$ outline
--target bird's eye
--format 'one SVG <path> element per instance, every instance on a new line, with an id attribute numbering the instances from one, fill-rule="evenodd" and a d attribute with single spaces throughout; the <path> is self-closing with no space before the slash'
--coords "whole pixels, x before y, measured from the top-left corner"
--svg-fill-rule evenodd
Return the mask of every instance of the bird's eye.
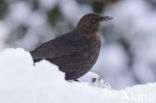
<path id="1" fill-rule="evenodd" d="M 93 18 L 93 21 L 92 19 L 93 24 L 97 24 L 98 20 L 99 19 Z"/>

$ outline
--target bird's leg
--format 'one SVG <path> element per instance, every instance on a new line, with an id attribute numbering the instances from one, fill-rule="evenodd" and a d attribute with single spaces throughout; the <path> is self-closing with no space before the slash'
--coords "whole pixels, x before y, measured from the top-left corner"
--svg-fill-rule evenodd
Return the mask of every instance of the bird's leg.
<path id="1" fill-rule="evenodd" d="M 79 82 L 81 82 L 77 79 L 76 79 L 73 81 Z"/>

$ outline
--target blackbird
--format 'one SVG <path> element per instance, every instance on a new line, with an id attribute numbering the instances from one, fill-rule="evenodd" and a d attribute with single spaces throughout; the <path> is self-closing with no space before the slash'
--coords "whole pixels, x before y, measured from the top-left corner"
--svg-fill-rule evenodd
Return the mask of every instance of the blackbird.
<path id="1" fill-rule="evenodd" d="M 44 43 L 34 50 L 30 52 L 35 62 L 41 60 L 41 59 L 45 59 L 59 66 L 59 69 L 64 72 L 65 72 L 65 79 L 68 80 L 75 80 L 77 79 L 86 73 L 92 68 L 96 61 L 99 55 L 100 48 L 101 46 L 101 42 L 98 31 L 100 26 L 99 24 L 103 21 L 111 20 L 113 18 L 108 16 L 103 17 L 99 15 L 91 13 L 89 14 L 87 14 L 82 17 L 76 26 L 73 30 L 63 35 L 56 38 L 45 43 Z"/>

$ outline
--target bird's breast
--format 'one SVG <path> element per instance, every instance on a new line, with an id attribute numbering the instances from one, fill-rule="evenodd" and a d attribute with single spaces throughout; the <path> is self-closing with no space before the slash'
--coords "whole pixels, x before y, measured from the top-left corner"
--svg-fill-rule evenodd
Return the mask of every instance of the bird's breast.
<path id="1" fill-rule="evenodd" d="M 91 42 L 90 45 L 90 49 L 89 47 L 90 51 L 90 54 L 94 56 L 91 57 L 96 57 L 99 53 L 101 45 L 101 42 L 99 34 L 97 32 L 90 38 L 93 38 L 89 41 Z"/>
<path id="2" fill-rule="evenodd" d="M 93 34 L 92 35 L 89 40 L 88 47 L 89 47 L 88 50 L 88 58 L 87 56 L 88 60 L 87 58 L 87 63 L 90 64 L 91 67 L 94 65 L 97 60 L 97 59 L 99 55 L 101 44 L 101 42 L 99 34 L 97 32 Z"/>

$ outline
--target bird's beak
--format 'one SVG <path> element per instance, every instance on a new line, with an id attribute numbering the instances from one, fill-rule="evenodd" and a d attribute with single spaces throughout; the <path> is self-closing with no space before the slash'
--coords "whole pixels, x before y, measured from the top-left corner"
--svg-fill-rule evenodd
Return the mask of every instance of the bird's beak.
<path id="1" fill-rule="evenodd" d="M 106 16 L 105 17 L 101 17 L 103 18 L 99 21 L 106 21 L 114 19 L 112 18 L 114 17 Z"/>

